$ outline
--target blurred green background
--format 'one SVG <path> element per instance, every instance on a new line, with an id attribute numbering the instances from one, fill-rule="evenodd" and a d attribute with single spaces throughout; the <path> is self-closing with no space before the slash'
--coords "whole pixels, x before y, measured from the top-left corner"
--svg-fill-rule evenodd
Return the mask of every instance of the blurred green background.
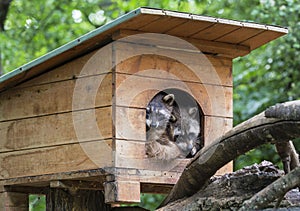
<path id="1" fill-rule="evenodd" d="M 268 44 L 256 50 L 244 57 L 235 59 L 233 68 L 234 82 L 234 126 L 262 111 L 269 106 L 281 102 L 299 99 L 300 95 L 300 61 L 299 57 L 300 41 L 300 3 L 296 0 L 255 0 L 249 1 L 227 0 L 129 0 L 76 0 L 34 0 L 28 1 L 12 0 L 10 4 L 6 19 L 1 19 L 0 38 L 0 72 L 6 73 L 102 25 L 140 6 L 147 6 L 217 17 L 276 25 L 289 27 L 289 34 Z M 236 169 L 264 160 L 269 160 L 281 166 L 278 156 L 273 146 L 268 144 L 251 151 L 239 157 L 234 163 Z M 30 211 L 45 210 L 45 196 L 30 195 Z M 141 205 L 152 210 L 164 196 L 158 195 L 144 194 Z M 294 141 L 296 148 L 300 149 L 299 141 Z M 9 1 L 0 0 L 1 3 Z"/>

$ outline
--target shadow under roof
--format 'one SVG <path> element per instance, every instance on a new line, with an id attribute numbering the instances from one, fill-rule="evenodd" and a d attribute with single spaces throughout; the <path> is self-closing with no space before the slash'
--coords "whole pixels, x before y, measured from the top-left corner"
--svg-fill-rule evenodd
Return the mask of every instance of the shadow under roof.
<path id="1" fill-rule="evenodd" d="M 199 41 L 203 45 L 196 46 L 201 50 L 201 46 L 208 45 L 216 46 L 221 45 L 244 50 L 228 56 L 232 58 L 246 55 L 255 49 L 275 39 L 288 33 L 287 28 L 261 24 L 209 17 L 186 13 L 150 8 L 138 8 L 118 18 L 111 22 L 88 33 L 48 53 L 43 56 L 32 61 L 0 77 L 0 91 L 7 89 L 55 67 L 107 44 L 113 41 L 113 35 L 121 30 L 132 33 L 160 33 L 180 37 L 187 40 Z M 218 52 L 211 51 L 205 47 L 205 52 L 217 54 Z"/>

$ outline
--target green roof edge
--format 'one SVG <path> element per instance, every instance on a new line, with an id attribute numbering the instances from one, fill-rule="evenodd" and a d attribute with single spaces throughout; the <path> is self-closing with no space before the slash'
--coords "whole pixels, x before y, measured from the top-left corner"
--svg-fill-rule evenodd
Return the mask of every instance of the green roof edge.
<path id="1" fill-rule="evenodd" d="M 79 37 L 74 40 L 67 43 L 53 50 L 48 53 L 29 62 L 1 76 L 0 77 L 0 84 L 5 81 L 16 76 L 17 75 L 24 73 L 34 67 L 66 51 L 71 49 L 84 42 L 118 25 L 123 22 L 128 20 L 140 14 L 141 14 L 141 8 L 137 8 L 137 9 L 125 14 L 110 22 L 85 34 Z"/>

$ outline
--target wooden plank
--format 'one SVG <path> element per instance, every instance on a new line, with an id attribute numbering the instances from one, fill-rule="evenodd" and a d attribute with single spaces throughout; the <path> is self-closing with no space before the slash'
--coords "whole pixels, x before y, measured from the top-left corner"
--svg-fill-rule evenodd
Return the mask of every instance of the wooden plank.
<path id="1" fill-rule="evenodd" d="M 108 45 L 105 49 L 101 50 L 100 49 L 92 51 L 92 52 L 75 59 L 50 70 L 23 83 L 15 88 L 22 88 L 30 86 L 38 85 L 68 80 L 74 79 L 76 78 L 89 76 L 98 75 L 111 72 L 112 58 L 112 50 Z"/>
<path id="2" fill-rule="evenodd" d="M 141 192 L 144 193 L 162 194 L 168 194 L 171 190 L 173 186 L 174 185 L 166 184 L 162 184 L 164 185 L 159 184 L 143 183 L 141 185 Z"/>
<path id="3" fill-rule="evenodd" d="M 50 181 L 50 188 L 58 188 L 67 189 L 71 191 L 74 190 L 104 190 L 103 183 L 91 181 L 91 182 L 80 180 L 59 180 L 57 181 Z"/>
<path id="4" fill-rule="evenodd" d="M 21 177 L 67 172 L 105 167 L 113 166 L 113 160 L 111 147 L 112 141 L 110 140 L 105 141 L 97 141 L 71 144 L 58 146 L 13 152 L 3 153 L 0 154 L 0 179 L 5 179 Z"/>
<path id="5" fill-rule="evenodd" d="M 39 117 L 4 122 L 0 123 L 0 152 L 5 152 L 18 150 L 60 145 L 72 143 L 95 140 L 110 138 L 112 137 L 112 112 L 111 107 L 104 107 L 93 110 L 85 110 L 71 113 L 65 113 Z"/>
<path id="6" fill-rule="evenodd" d="M 178 89 L 184 91 L 188 93 L 196 99 L 202 110 L 205 115 L 216 116 L 228 117 L 232 117 L 233 113 L 232 108 L 232 87 L 227 87 L 212 85 L 197 83 L 188 82 L 184 82 L 176 80 L 169 80 L 157 78 L 152 78 L 134 75 L 121 74 L 117 73 L 116 76 L 116 105 L 126 107 L 124 108 L 130 107 L 143 108 L 145 109 L 148 104 L 155 94 L 163 90 L 172 88 L 173 89 Z M 163 72 L 162 71 L 158 73 L 161 75 L 165 73 L 168 75 L 168 72 Z M 172 79 L 172 75 L 168 78 Z M 126 119 L 124 123 L 126 125 Z"/>
<path id="7" fill-rule="evenodd" d="M 113 181 L 109 182 L 106 182 L 104 185 L 105 199 L 105 203 L 139 203 L 140 201 L 140 184 L 139 182 L 131 181 Z"/>
<path id="8" fill-rule="evenodd" d="M 173 17 L 163 16 L 162 17 L 142 27 L 138 28 L 139 31 L 145 31 L 153 33 L 164 33 L 175 27 L 188 21 L 187 19 Z"/>
<path id="9" fill-rule="evenodd" d="M 103 183 L 105 180 L 106 171 L 102 168 L 98 168 L 96 169 L 80 170 L 69 172 L 64 172 L 48 174 L 43 175 L 29 176 L 20 177 L 16 178 L 4 179 L 0 179 L 0 185 L 14 185 L 9 187 L 17 187 L 15 186 L 19 184 L 20 188 L 27 188 L 28 185 L 34 189 L 34 188 L 38 189 L 42 187 L 46 187 L 48 188 L 50 184 L 49 181 L 58 180 L 56 179 L 65 180 L 74 180 L 97 181 Z M 35 193 L 37 192 L 32 192 Z"/>
<path id="10" fill-rule="evenodd" d="M 232 128 L 233 123 L 233 119 L 231 118 L 226 118 L 210 116 L 205 116 L 204 119 L 204 124 L 205 124 L 204 128 L 205 146 L 210 145 L 214 140 L 223 135 Z"/>
<path id="11" fill-rule="evenodd" d="M 209 22 L 196 20 L 192 19 L 193 20 L 189 20 L 189 21 L 175 27 L 174 27 L 167 31 L 167 34 L 169 34 L 173 36 L 185 37 L 189 37 L 194 34 L 214 24 L 214 22 Z"/>
<path id="12" fill-rule="evenodd" d="M 127 167 L 121 168 L 123 167 L 112 168 L 110 171 L 114 173 L 113 178 L 108 179 L 108 181 L 119 180 L 126 180 L 130 179 L 132 181 L 138 181 L 142 183 L 148 183 L 166 185 L 171 185 L 176 183 L 181 174 L 183 170 L 186 166 L 189 161 L 189 159 L 179 159 L 178 161 L 178 165 L 173 169 L 169 171 L 162 171 L 157 168 L 151 168 L 153 161 L 149 162 L 149 160 L 147 165 L 146 166 L 148 165 L 148 169 L 145 169 L 145 167 L 141 168 L 125 168 Z"/>
<path id="13" fill-rule="evenodd" d="M 23 193 L 11 192 L 2 192 L 4 193 L 0 193 L 0 208 L 1 210 L 10 211 L 28 211 L 29 209 L 29 199 L 28 194 Z"/>
<path id="14" fill-rule="evenodd" d="M 44 84 L 35 86 L 16 89 L 11 89 L 4 92 L 0 93 L 0 115 L 0 122 L 15 119 L 25 118 L 64 112 L 68 112 L 73 110 L 86 109 L 95 107 L 111 105 L 112 89 L 112 78 L 111 74 L 104 74 L 95 76 L 57 82 Z M 93 93 L 97 93 L 97 95 L 93 97 Z"/>
<path id="15" fill-rule="evenodd" d="M 218 170 L 215 174 L 216 175 L 224 175 L 224 174 L 233 172 L 233 161 L 230 161 L 230 162 Z"/>
<path id="16" fill-rule="evenodd" d="M 221 56 L 225 56 L 230 58 L 234 58 L 245 55 L 250 53 L 250 48 L 245 45 L 241 45 L 218 42 L 212 41 L 210 40 L 191 37 L 177 37 L 161 34 L 150 34 L 146 32 L 142 31 L 120 30 L 114 33 L 112 39 L 116 40 L 127 37 L 126 39 L 122 39 L 122 41 L 126 42 L 136 43 L 144 45 L 151 45 L 155 46 L 160 49 L 161 48 L 166 49 L 164 48 L 179 50 L 185 49 L 187 51 L 198 52 L 199 50 L 206 53 L 215 54 Z M 195 47 L 190 47 L 193 45 Z M 156 51 L 157 54 L 157 48 Z"/>
<path id="17" fill-rule="evenodd" d="M 156 20 L 162 18 L 158 15 L 156 15 L 144 14 L 137 17 L 126 22 L 120 24 L 120 28 L 123 29 L 138 30 L 138 29 L 155 21 Z"/>
<path id="18" fill-rule="evenodd" d="M 229 66 L 213 66 L 208 59 L 203 58 L 203 63 L 200 63 L 199 59 L 199 55 L 193 54 L 189 54 L 182 52 L 180 54 L 178 51 L 176 57 L 181 55 L 181 58 L 185 58 L 180 61 L 174 59 L 159 55 L 138 55 L 130 58 L 125 61 L 119 63 L 116 68 L 116 71 L 121 73 L 132 74 L 140 75 L 148 77 L 153 77 L 164 78 L 169 79 L 170 77 L 176 80 L 191 82 L 198 82 L 206 84 L 213 84 L 227 86 L 232 86 L 232 68 Z M 117 52 L 118 56 L 123 57 L 122 52 Z M 166 71 L 162 74 L 160 72 L 162 71 Z M 126 51 L 128 52 L 128 47 Z"/>
<path id="19" fill-rule="evenodd" d="M 132 40 L 118 40 L 113 43 L 116 54 L 116 58 L 117 64 L 119 64 L 124 61 L 130 58 L 130 57 L 151 54 L 159 56 L 166 56 L 172 59 L 180 61 L 184 60 L 183 64 L 202 64 L 203 66 L 207 66 L 211 65 L 214 67 L 218 67 L 222 66 L 231 67 L 232 65 L 232 60 L 226 57 L 215 56 L 211 55 L 199 55 L 199 51 L 196 47 L 192 47 L 189 43 L 182 44 L 186 47 L 187 44 L 189 48 L 181 48 L 173 43 L 170 44 L 169 47 L 173 46 L 173 48 L 167 48 L 168 46 L 164 48 L 161 46 L 155 46 L 155 44 L 165 44 L 163 43 L 156 43 L 160 41 L 152 40 L 152 37 L 146 37 L 144 42 L 142 39 L 141 41 L 134 39 Z M 126 32 L 126 34 L 120 35 L 125 37 L 130 35 L 130 32 Z M 136 31 L 131 32 L 136 34 Z M 210 63 L 206 62 L 207 59 Z M 120 39 L 117 36 L 116 39 Z M 148 45 L 144 44 L 148 43 Z M 131 41 L 133 42 L 127 42 Z"/>
<path id="20" fill-rule="evenodd" d="M 263 31 L 263 29 L 250 28 L 242 27 L 230 33 L 226 34 L 223 36 L 215 40 L 219 42 L 232 43 L 234 44 L 239 43 L 237 44 L 241 43 L 246 40 L 257 35 Z"/>
<path id="21" fill-rule="evenodd" d="M 240 28 L 242 25 L 239 26 L 237 25 L 223 24 L 217 23 L 193 35 L 191 35 L 191 37 L 196 39 L 211 40 L 215 40 L 223 36 L 228 33 L 232 32 Z"/>
<path id="22" fill-rule="evenodd" d="M 184 169 L 189 159 L 162 160 L 151 158 L 147 158 L 145 151 L 145 142 L 139 141 L 134 141 L 122 140 L 116 139 L 116 148 L 115 167 L 120 168 L 137 169 L 138 171 L 129 172 L 129 170 L 124 172 L 120 171 L 117 176 L 125 180 L 130 178 L 131 180 L 138 179 L 139 181 L 153 183 L 158 183 L 163 181 L 169 184 L 174 184 L 178 178 L 172 178 L 176 175 L 179 176 Z M 154 177 L 163 177 L 160 179 L 154 179 Z M 170 174 L 167 172 L 171 172 Z M 161 179 L 165 177 L 165 179 Z"/>
<path id="23" fill-rule="evenodd" d="M 250 46 L 250 49 L 253 50 L 275 39 L 283 35 L 281 32 L 267 31 L 263 31 L 263 32 L 242 42 L 241 44 Z"/>
<path id="24" fill-rule="evenodd" d="M 146 127 L 145 123 L 146 119 L 146 110 L 144 109 L 131 108 L 125 107 L 121 107 L 117 106 L 116 109 L 116 114 L 114 123 L 115 131 L 116 135 L 115 133 L 116 138 L 124 139 L 141 140 L 143 141 L 146 140 L 146 132 L 145 134 Z"/>
<path id="25" fill-rule="evenodd" d="M 209 145 L 210 144 L 219 137 L 223 135 L 232 128 L 233 123 L 233 119 L 231 118 L 224 118 L 209 116 L 205 116 L 204 122 L 205 126 L 204 128 L 205 142 L 205 146 Z M 229 173 L 233 171 L 233 162 L 231 161 L 223 167 L 218 170 L 215 175 L 222 175 L 226 173 Z"/>

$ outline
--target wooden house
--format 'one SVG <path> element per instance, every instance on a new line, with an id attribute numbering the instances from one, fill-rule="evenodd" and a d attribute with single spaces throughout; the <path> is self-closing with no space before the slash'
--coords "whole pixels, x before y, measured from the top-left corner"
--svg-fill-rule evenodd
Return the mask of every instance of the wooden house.
<path id="1" fill-rule="evenodd" d="M 29 192 L 45 187 L 60 188 L 69 183 L 85 184 L 86 189 L 98 188 L 105 190 L 105 201 L 109 203 L 140 202 L 140 192 L 167 193 L 176 182 L 189 159 L 178 159 L 168 162 L 147 158 L 145 151 L 146 132 L 145 127 L 145 114 L 148 103 L 158 92 L 169 89 L 182 90 L 194 98 L 200 106 L 203 116 L 201 123 L 202 138 L 206 146 L 232 128 L 233 111 L 232 100 L 233 87 L 232 80 L 232 59 L 247 55 L 253 50 L 287 33 L 287 29 L 279 27 L 246 22 L 235 21 L 158 9 L 139 8 L 29 63 L 24 65 L 0 78 L 0 197 L 3 202 L 0 206 L 17 206 L 12 202 L 7 204 L 3 197 L 8 195 L 6 187 L 26 187 Z M 233 167 L 229 164 L 219 173 L 231 171 Z M 27 197 L 23 194 L 12 194 L 8 197 Z"/>

